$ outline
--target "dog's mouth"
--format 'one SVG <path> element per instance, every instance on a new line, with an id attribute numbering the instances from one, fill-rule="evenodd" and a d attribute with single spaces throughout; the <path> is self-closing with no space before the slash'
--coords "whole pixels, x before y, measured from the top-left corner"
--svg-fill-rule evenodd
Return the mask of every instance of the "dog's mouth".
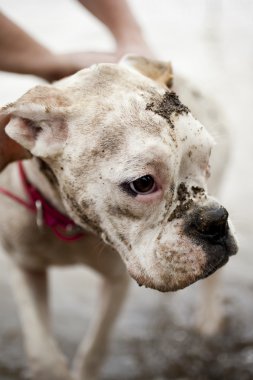
<path id="1" fill-rule="evenodd" d="M 209 263 L 205 269 L 203 274 L 202 279 L 204 279 L 208 277 L 214 273 L 223 266 L 229 261 L 229 256 L 227 255 L 225 255 L 222 257 L 214 264 Z"/>
<path id="2" fill-rule="evenodd" d="M 211 275 L 227 263 L 230 257 L 236 253 L 238 249 L 235 239 L 230 230 L 227 224 L 224 227 L 224 233 L 213 236 L 213 234 L 203 234 L 194 232 L 190 229 L 186 229 L 184 225 L 181 231 L 174 239 L 170 240 L 169 231 L 163 229 L 164 237 L 157 240 L 151 250 L 145 253 L 145 260 L 140 261 L 138 253 L 132 252 L 131 260 L 126 261 L 127 269 L 132 278 L 140 285 L 160 291 L 165 292 L 182 289 L 194 283 Z"/>
<path id="3" fill-rule="evenodd" d="M 217 244 L 208 246 L 207 244 L 204 244 L 204 249 L 206 253 L 207 257 L 207 263 L 203 275 L 203 279 L 213 274 L 217 270 L 226 264 L 231 256 L 236 254 L 238 250 L 238 247 L 235 240 L 233 236 L 228 232 L 227 236 L 223 239 L 220 240 Z"/>

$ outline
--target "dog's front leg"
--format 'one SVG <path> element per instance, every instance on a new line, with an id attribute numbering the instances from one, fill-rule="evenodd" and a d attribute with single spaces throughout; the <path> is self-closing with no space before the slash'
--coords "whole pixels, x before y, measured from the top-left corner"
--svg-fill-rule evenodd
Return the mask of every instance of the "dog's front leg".
<path id="1" fill-rule="evenodd" d="M 110 331 L 119 312 L 126 296 L 129 281 L 129 277 L 127 274 L 123 274 L 120 278 L 112 279 L 104 278 L 101 285 L 98 304 L 99 308 L 94 315 L 90 329 L 87 336 L 81 344 L 77 352 L 77 354 L 74 360 L 74 373 L 78 380 L 95 380 L 102 365 L 106 352 L 108 338 Z"/>
<path id="2" fill-rule="evenodd" d="M 223 299 L 222 294 L 222 270 L 219 270 L 211 276 L 209 278 L 205 279 L 201 287 L 201 300 L 199 310 L 197 316 L 197 328 L 201 334 L 211 336 L 219 332 L 224 322 L 224 312 L 222 303 Z"/>
<path id="3" fill-rule="evenodd" d="M 19 312 L 24 336 L 25 346 L 33 378 L 37 380 L 70 380 L 71 376 L 68 372 L 66 363 L 64 358 L 58 349 L 49 328 L 49 322 L 47 288 L 47 273 L 45 270 L 33 271 L 22 268 L 15 265 L 13 268 L 13 279 L 14 291 L 19 308 Z"/>

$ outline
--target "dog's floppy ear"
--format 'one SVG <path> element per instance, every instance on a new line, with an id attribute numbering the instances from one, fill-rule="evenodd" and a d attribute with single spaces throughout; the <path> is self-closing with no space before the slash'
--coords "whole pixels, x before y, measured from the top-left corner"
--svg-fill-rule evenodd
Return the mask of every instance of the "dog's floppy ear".
<path id="1" fill-rule="evenodd" d="M 172 66 L 170 62 L 165 62 L 151 59 L 136 55 L 126 55 L 121 59 L 120 64 L 127 66 L 156 81 L 163 85 L 167 86 L 167 87 L 171 88 L 173 83 L 173 73 Z"/>
<path id="2" fill-rule="evenodd" d="M 43 157 L 56 154 L 59 151 L 67 137 L 67 126 L 64 118 L 66 107 L 70 106 L 70 101 L 61 90 L 50 85 L 37 86 L 30 90 L 15 102 L 3 107 L 0 111 L 0 118 L 8 117 L 9 121 L 5 129 L 5 131 L 9 137 L 31 152 L 33 155 Z"/>

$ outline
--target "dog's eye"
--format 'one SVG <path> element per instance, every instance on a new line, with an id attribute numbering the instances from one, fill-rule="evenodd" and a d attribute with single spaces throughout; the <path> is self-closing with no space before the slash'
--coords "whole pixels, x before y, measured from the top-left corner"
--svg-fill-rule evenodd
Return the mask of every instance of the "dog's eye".
<path id="1" fill-rule="evenodd" d="M 152 193 L 156 188 L 156 184 L 152 176 L 150 175 L 147 175 L 143 176 L 134 181 L 130 182 L 129 185 L 130 188 L 133 193 L 138 194 L 144 195 Z"/>

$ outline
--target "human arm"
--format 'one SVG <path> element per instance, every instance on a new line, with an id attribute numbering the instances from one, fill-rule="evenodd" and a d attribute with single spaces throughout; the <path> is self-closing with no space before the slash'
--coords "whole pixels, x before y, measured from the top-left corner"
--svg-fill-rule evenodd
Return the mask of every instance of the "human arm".
<path id="1" fill-rule="evenodd" d="M 0 70 L 25 74 L 30 74 L 38 76 L 49 81 L 53 81 L 72 74 L 81 69 L 94 63 L 105 62 L 114 62 L 116 59 L 113 54 L 96 52 L 92 53 L 87 52 L 73 53 L 55 54 L 37 41 L 11 20 L 7 16 L 0 12 Z"/>
<path id="2" fill-rule="evenodd" d="M 143 36 L 141 29 L 132 12 L 126 0 L 79 0 L 79 2 L 106 26 L 111 32 L 116 42 L 117 48 L 117 54 L 118 58 L 127 53 L 131 53 L 142 54 L 148 56 L 152 56 L 152 53 Z"/>

